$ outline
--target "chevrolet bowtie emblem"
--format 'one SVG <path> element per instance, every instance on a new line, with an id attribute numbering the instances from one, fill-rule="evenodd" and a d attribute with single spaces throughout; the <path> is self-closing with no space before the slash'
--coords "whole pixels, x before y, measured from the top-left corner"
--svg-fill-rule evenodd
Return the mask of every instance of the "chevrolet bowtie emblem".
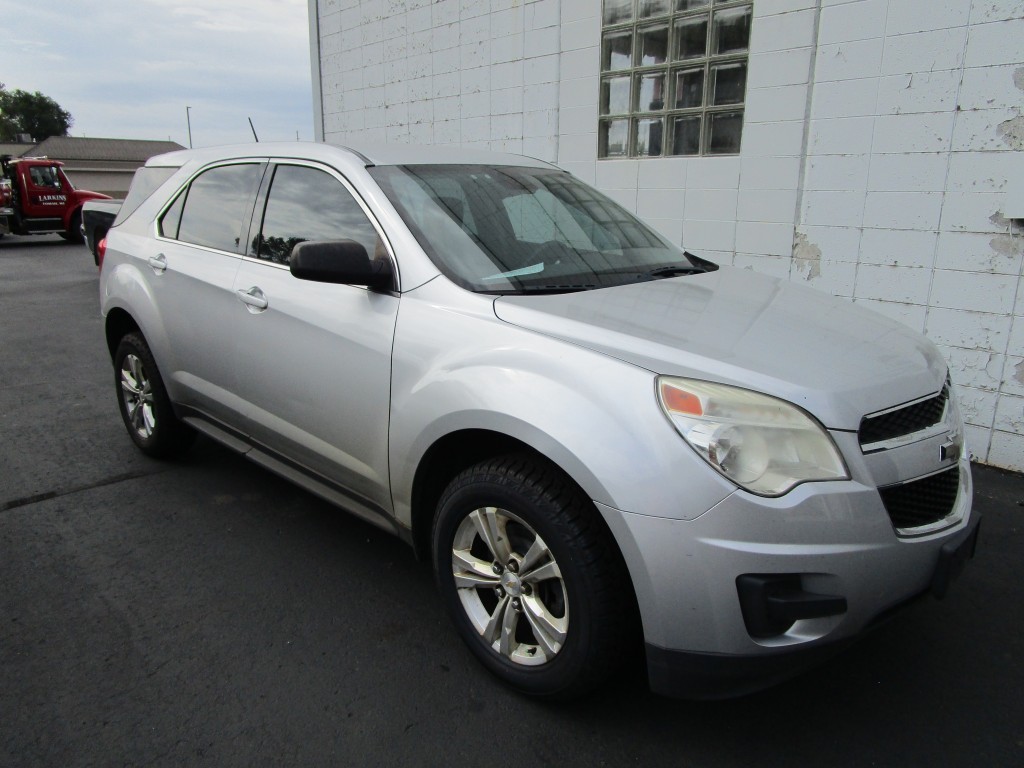
<path id="1" fill-rule="evenodd" d="M 959 444 L 951 440 L 940 446 L 940 461 L 952 460 L 955 461 L 959 459 L 961 449 Z"/>

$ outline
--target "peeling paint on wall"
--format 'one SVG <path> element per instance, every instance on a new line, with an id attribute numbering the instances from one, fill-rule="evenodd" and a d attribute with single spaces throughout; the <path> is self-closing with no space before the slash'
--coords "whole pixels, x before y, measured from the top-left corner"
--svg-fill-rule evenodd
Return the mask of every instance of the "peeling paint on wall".
<path id="1" fill-rule="evenodd" d="M 803 274 L 805 280 L 810 281 L 820 276 L 821 249 L 816 245 L 809 242 L 805 233 L 796 232 L 794 239 L 793 252 L 794 266 L 797 271 Z"/>
<path id="2" fill-rule="evenodd" d="M 1008 234 L 993 239 L 990 244 L 994 251 L 1003 255 L 1016 256 L 1022 248 L 1021 237 L 1024 233 L 1024 221 L 1017 219 L 1010 219 L 1004 216 L 1000 210 L 989 217 L 989 221 L 997 227 L 1007 230 Z"/>
<path id="3" fill-rule="evenodd" d="M 962 386 L 958 391 L 962 416 L 965 423 L 978 426 L 989 426 L 991 422 L 991 410 L 990 394 Z"/>
<path id="4" fill-rule="evenodd" d="M 1020 237 L 1007 234 L 997 236 L 990 241 L 990 246 L 994 252 L 1002 256 L 1015 256 L 1021 253 L 1024 246 Z"/>
<path id="5" fill-rule="evenodd" d="M 1004 416 L 999 421 L 1005 420 L 1007 426 L 1012 430 L 1018 434 L 1024 430 L 1024 406 L 1015 411 L 1008 409 Z"/>
<path id="6" fill-rule="evenodd" d="M 1017 117 L 1004 121 L 997 126 L 997 132 L 1003 142 L 1015 150 L 1024 150 L 1024 116 L 1018 115 Z M 1013 84 L 1020 90 L 1024 90 L 1024 67 L 1018 67 L 1013 74 Z"/>
<path id="7" fill-rule="evenodd" d="M 1002 228 L 1010 226 L 1010 220 L 1003 216 L 1002 211 L 996 211 L 993 215 L 989 217 L 989 221 L 996 226 Z"/>
<path id="8" fill-rule="evenodd" d="M 1021 363 L 1017 363 L 1014 369 L 1015 372 L 1013 377 L 1015 381 L 1021 384 L 1024 384 L 1024 361 L 1019 362 Z"/>
<path id="9" fill-rule="evenodd" d="M 986 352 L 980 351 L 957 355 L 955 359 L 949 361 L 953 375 L 954 382 L 961 386 L 965 386 L 968 381 L 972 382 L 971 386 L 984 390 L 995 392 L 1000 391 L 1004 360 L 1002 356 L 990 351 Z"/>
<path id="10" fill-rule="evenodd" d="M 998 124 L 997 131 L 1003 142 L 1015 150 L 1024 150 L 1024 116 L 1018 116 Z"/>

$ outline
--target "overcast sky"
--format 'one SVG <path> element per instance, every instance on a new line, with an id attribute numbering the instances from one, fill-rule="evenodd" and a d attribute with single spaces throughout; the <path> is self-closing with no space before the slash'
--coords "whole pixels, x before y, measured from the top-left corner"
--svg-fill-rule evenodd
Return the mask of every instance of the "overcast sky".
<path id="1" fill-rule="evenodd" d="M 307 1 L 299 0 L 0 0 L 3 35 L 0 39 L 0 80 L 9 90 L 17 88 L 50 96 L 74 117 L 71 136 L 172 140 L 188 146 L 186 106 L 190 106 L 193 146 L 253 141 L 247 118 L 251 117 L 261 141 L 313 139 Z"/>

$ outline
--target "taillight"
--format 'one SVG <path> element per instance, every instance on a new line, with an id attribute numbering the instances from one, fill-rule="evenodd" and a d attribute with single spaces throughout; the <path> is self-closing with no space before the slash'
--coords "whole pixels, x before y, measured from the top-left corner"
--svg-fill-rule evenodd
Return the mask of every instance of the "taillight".
<path id="1" fill-rule="evenodd" d="M 106 238 L 102 238 L 97 244 L 97 250 L 98 266 L 101 270 L 103 264 L 107 243 Z"/>

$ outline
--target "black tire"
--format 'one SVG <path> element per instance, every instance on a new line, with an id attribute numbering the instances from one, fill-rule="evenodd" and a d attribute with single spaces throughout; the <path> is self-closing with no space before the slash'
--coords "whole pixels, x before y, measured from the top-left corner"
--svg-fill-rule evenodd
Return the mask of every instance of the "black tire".
<path id="1" fill-rule="evenodd" d="M 195 438 L 195 432 L 176 417 L 152 354 L 141 334 L 133 333 L 122 338 L 114 355 L 115 384 L 120 412 L 129 435 L 138 448 L 148 455 L 159 458 L 169 458 L 179 454 L 189 447 Z"/>
<path id="2" fill-rule="evenodd" d="M 557 468 L 527 455 L 510 455 L 489 460 L 463 471 L 451 481 L 439 501 L 433 532 L 433 567 L 442 597 L 461 636 L 483 665 L 517 691 L 536 696 L 563 699 L 577 697 L 606 679 L 626 657 L 625 647 L 636 619 L 625 564 L 592 503 Z M 492 550 L 504 548 L 516 567 L 505 564 L 499 574 L 496 562 L 506 555 Z M 490 543 L 480 530 L 492 520 Z M 529 552 L 547 554 L 531 559 Z M 454 571 L 460 569 L 459 587 Z"/>
<path id="3" fill-rule="evenodd" d="M 84 242 L 84 237 L 81 228 L 81 211 L 79 210 L 73 214 L 67 231 L 60 233 L 60 236 L 70 243 L 80 244 Z"/>

